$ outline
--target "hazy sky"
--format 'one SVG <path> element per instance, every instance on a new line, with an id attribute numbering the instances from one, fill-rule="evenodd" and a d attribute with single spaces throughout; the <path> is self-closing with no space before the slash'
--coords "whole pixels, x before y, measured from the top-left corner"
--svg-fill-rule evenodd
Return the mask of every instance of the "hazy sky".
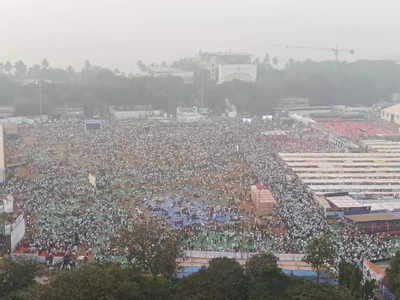
<path id="1" fill-rule="evenodd" d="M 267 52 L 283 61 L 290 57 L 298 59 L 312 58 L 317 59 L 329 59 L 333 57 L 331 52 L 301 49 L 286 49 L 284 45 L 293 45 L 323 47 L 332 47 L 337 44 L 344 48 L 354 48 L 356 52 L 355 58 L 391 58 L 400 60 L 399 22 L 400 0 L 251 0 L 139 0 L 0 0 L 0 61 L 22 59 L 29 64 L 40 62 L 46 56 L 53 65 L 63 67 L 71 64 L 76 67 L 81 67 L 85 58 L 94 63 L 112 68 L 117 67 L 126 72 L 135 70 L 136 61 L 141 58 L 145 63 L 165 61 L 171 61 L 183 56 L 192 56 L 200 50 L 207 51 L 246 51 L 262 57 Z M 342 59 L 350 59 L 351 55 L 343 54 Z"/>

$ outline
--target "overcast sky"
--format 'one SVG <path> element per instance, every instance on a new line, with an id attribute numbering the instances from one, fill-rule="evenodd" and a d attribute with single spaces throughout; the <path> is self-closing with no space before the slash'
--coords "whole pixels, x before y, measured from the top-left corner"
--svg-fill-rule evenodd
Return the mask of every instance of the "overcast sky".
<path id="1" fill-rule="evenodd" d="M 87 58 L 93 63 L 112 68 L 117 67 L 126 72 L 135 70 L 136 61 L 140 59 L 147 63 L 153 62 L 170 61 L 185 56 L 192 56 L 200 50 L 207 51 L 244 51 L 261 57 L 267 52 L 283 61 L 290 57 L 297 59 L 330 59 L 334 56 L 328 51 L 297 49 L 286 49 L 284 45 L 292 45 L 322 47 L 332 47 L 338 44 L 343 48 L 353 48 L 356 52 L 354 59 L 383 58 L 400 60 L 400 21 L 399 17 L 400 1 L 395 0 L 242 0 L 91 0 L 0 0 L 0 61 L 21 59 L 30 64 L 40 62 L 44 57 L 48 58 L 52 65 L 64 67 L 70 64 L 79 69 Z M 351 55 L 343 54 L 342 59 L 351 59 Z"/>

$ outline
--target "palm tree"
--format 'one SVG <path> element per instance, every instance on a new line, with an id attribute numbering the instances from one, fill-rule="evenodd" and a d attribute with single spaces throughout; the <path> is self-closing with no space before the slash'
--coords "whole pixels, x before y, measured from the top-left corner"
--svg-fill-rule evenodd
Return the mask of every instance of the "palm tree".
<path id="1" fill-rule="evenodd" d="M 44 58 L 41 65 L 43 69 L 48 69 L 50 65 L 49 60 L 48 62 L 47 58 Z"/>
<path id="2" fill-rule="evenodd" d="M 4 70 L 5 70 L 7 74 L 11 74 L 10 73 L 13 67 L 11 63 L 8 61 L 7 61 L 4 66 Z"/>
<path id="3" fill-rule="evenodd" d="M 85 60 L 84 64 L 84 68 L 87 72 L 90 68 L 91 70 L 91 64 L 89 60 Z"/>
<path id="4" fill-rule="evenodd" d="M 30 77 L 38 79 L 39 77 L 40 79 L 41 72 L 40 65 L 36 64 L 34 65 L 30 68 L 29 69 L 28 73 Z"/>
<path id="5" fill-rule="evenodd" d="M 279 62 L 278 58 L 277 57 L 273 57 L 272 59 L 272 63 L 276 68 L 278 66 Z"/>
<path id="6" fill-rule="evenodd" d="M 16 77 L 20 78 L 24 78 L 26 75 L 27 71 L 27 67 L 21 59 L 14 64 L 15 72 Z"/>
<path id="7" fill-rule="evenodd" d="M 66 71 L 70 80 L 74 80 L 76 75 L 74 68 L 70 65 L 66 68 Z"/>

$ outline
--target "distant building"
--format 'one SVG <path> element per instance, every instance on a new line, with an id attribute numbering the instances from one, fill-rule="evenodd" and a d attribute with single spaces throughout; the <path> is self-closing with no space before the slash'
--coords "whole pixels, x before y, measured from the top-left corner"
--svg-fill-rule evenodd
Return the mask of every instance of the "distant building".
<path id="1" fill-rule="evenodd" d="M 381 112 L 381 118 L 389 122 L 394 123 L 400 125 L 400 104 L 398 104 L 382 109 Z"/>
<path id="2" fill-rule="evenodd" d="M 289 110 L 303 108 L 309 108 L 310 104 L 309 105 L 309 100 L 308 98 L 300 97 L 291 97 L 287 98 L 283 98 L 278 100 L 277 103 L 277 107 L 278 109 Z"/>
<path id="3" fill-rule="evenodd" d="M 368 214 L 371 210 L 371 206 L 369 206 L 361 204 L 357 201 L 348 195 L 347 194 L 345 195 L 337 195 L 333 196 L 325 195 L 325 198 L 333 209 L 339 211 L 343 212 L 343 215 L 364 214 Z"/>
<path id="4" fill-rule="evenodd" d="M 235 64 L 231 65 L 218 65 L 218 84 L 235 80 L 239 80 L 247 82 L 255 82 L 257 78 L 257 66 L 252 64 Z"/>
<path id="5" fill-rule="evenodd" d="M 76 107 L 68 106 L 62 106 L 64 107 L 59 107 L 54 110 L 53 114 L 60 116 L 62 118 L 67 119 L 82 118 L 85 114 L 84 107 L 82 106 L 74 106 Z"/>
<path id="6" fill-rule="evenodd" d="M 15 111 L 14 107 L 10 106 L 0 106 L 0 118 L 8 118 L 14 116 L 15 112 Z"/>
<path id="7" fill-rule="evenodd" d="M 211 80 L 220 84 L 234 80 L 240 80 L 250 82 L 254 82 L 257 78 L 257 66 L 251 62 L 251 55 L 247 53 L 214 52 L 200 52 L 197 61 L 200 68 L 208 71 Z"/>
<path id="8" fill-rule="evenodd" d="M 158 118 L 162 118 L 164 113 L 160 110 L 156 110 L 152 109 L 152 107 L 148 105 L 137 105 L 135 106 L 130 107 L 116 106 L 111 106 L 110 109 L 110 113 L 114 118 L 118 120 L 141 119 Z"/>
<path id="9" fill-rule="evenodd" d="M 346 222 L 354 225 L 359 231 L 368 233 L 385 232 L 400 231 L 400 218 L 394 214 L 390 213 L 372 213 L 368 214 L 348 215 L 344 217 Z"/>
<path id="10" fill-rule="evenodd" d="M 197 107 L 193 106 L 194 107 L 177 107 L 176 117 L 178 122 L 186 123 L 197 122 L 206 120 L 206 117 L 200 113 Z"/>
<path id="11" fill-rule="evenodd" d="M 157 77 L 178 77 L 182 79 L 185 84 L 193 84 L 194 80 L 194 72 L 192 71 L 186 71 L 166 66 L 155 65 L 157 66 L 149 66 L 148 69 L 148 73 L 150 76 Z"/>

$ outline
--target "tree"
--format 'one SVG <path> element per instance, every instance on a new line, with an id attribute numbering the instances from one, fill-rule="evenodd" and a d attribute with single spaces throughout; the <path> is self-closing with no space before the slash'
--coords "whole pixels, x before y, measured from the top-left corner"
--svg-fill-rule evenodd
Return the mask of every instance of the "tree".
<path id="1" fill-rule="evenodd" d="M 373 299 L 377 285 L 375 280 L 366 280 L 363 285 L 362 290 L 362 299 L 369 300 L 369 299 Z"/>
<path id="2" fill-rule="evenodd" d="M 241 266 L 236 260 L 223 257 L 217 258 L 211 260 L 208 268 L 202 268 L 200 271 L 186 277 L 179 282 L 176 291 L 176 299 L 201 300 L 213 299 L 216 300 L 231 300 L 229 299 L 243 300 L 248 299 L 248 282 Z"/>
<path id="3" fill-rule="evenodd" d="M 89 70 L 90 70 L 92 66 L 89 60 L 87 60 L 89 59 L 85 60 L 84 65 L 84 70 L 88 71 Z"/>
<path id="4" fill-rule="evenodd" d="M 356 265 L 354 264 L 348 263 L 342 260 L 339 265 L 339 284 L 349 289 L 353 295 L 360 298 L 363 292 L 363 288 L 362 280 L 363 278 L 361 269 Z"/>
<path id="5" fill-rule="evenodd" d="M 33 65 L 33 66 L 29 68 L 28 73 L 29 76 L 35 79 L 37 79 L 41 77 L 41 69 L 40 65 L 37 64 Z"/>
<path id="6" fill-rule="evenodd" d="M 351 295 L 350 291 L 347 288 L 329 284 L 319 284 L 305 278 L 301 278 L 291 277 L 288 287 L 285 292 L 286 296 L 285 300 L 324 300 L 355 300 L 358 299 Z"/>
<path id="7" fill-rule="evenodd" d="M 42 61 L 41 65 L 42 67 L 42 69 L 47 70 L 49 68 L 50 64 L 48 60 L 46 59 L 48 58 L 44 58 Z"/>
<path id="8" fill-rule="evenodd" d="M 127 299 L 147 299 L 162 300 L 171 298 L 171 283 L 163 277 L 147 277 L 137 273 L 130 268 L 123 268 L 116 264 L 89 264 L 69 271 L 65 271 L 58 273 L 54 279 L 50 283 L 32 288 L 30 295 L 30 300 L 51 300 L 55 299 L 60 300 L 80 299 L 91 300 L 108 299 L 112 300 Z"/>
<path id="9" fill-rule="evenodd" d="M 287 277 L 277 266 L 277 258 L 271 254 L 259 254 L 251 257 L 246 263 L 246 268 L 245 266 L 246 274 L 249 279 L 249 297 L 253 300 L 266 300 L 270 299 L 273 300 L 286 299 L 285 291 L 288 285 L 289 281 Z"/>
<path id="10" fill-rule="evenodd" d="M 4 69 L 7 74 L 11 74 L 10 73 L 12 69 L 12 64 L 8 61 L 7 61 L 4 66 Z"/>
<path id="11" fill-rule="evenodd" d="M 137 66 L 141 72 L 146 73 L 149 71 L 147 67 L 142 61 L 143 60 L 138 60 L 137 62 Z"/>
<path id="12" fill-rule="evenodd" d="M 272 64 L 276 67 L 277 67 L 279 63 L 279 59 L 277 57 L 273 57 L 272 60 Z"/>
<path id="13" fill-rule="evenodd" d="M 14 261 L 10 259 L 4 259 L 4 268 L 2 272 L 0 272 L 0 299 L 6 298 L 18 294 L 22 290 L 27 288 L 34 284 L 34 278 L 38 273 L 39 269 L 39 265 L 35 261 L 29 260 L 25 260 L 21 259 Z"/>
<path id="14" fill-rule="evenodd" d="M 336 256 L 336 252 L 334 247 L 332 243 L 327 235 L 321 235 L 323 236 L 313 238 L 307 245 L 306 255 L 304 261 L 310 264 L 317 274 L 317 283 L 321 282 L 320 281 L 320 273 L 322 268 L 330 264 L 333 264 Z"/>
<path id="15" fill-rule="evenodd" d="M 397 251 L 395 255 L 391 258 L 389 267 L 386 269 L 386 273 L 388 280 L 388 287 L 392 293 L 396 295 L 396 297 L 400 297 L 400 251 Z"/>
<path id="16" fill-rule="evenodd" d="M 170 279 L 176 272 L 178 268 L 177 258 L 182 256 L 181 246 L 182 242 L 177 233 L 177 232 L 163 224 L 152 221 L 146 221 L 144 222 L 134 224 L 133 229 L 131 230 L 125 229 L 121 231 L 121 248 L 125 250 L 129 263 L 134 267 L 143 272 L 148 272 L 155 276 L 161 274 Z"/>
<path id="17" fill-rule="evenodd" d="M 17 78 L 24 78 L 26 75 L 27 71 L 27 67 L 21 59 L 14 64 L 15 72 L 15 74 Z"/>

